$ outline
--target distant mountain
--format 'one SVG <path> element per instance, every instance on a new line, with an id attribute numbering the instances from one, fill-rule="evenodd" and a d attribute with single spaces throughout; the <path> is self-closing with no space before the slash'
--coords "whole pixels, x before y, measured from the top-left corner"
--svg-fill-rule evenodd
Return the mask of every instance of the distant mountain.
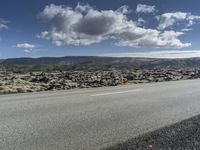
<path id="1" fill-rule="evenodd" d="M 5 59 L 0 59 L 0 63 L 2 63 L 4 60 Z"/>
<path id="2" fill-rule="evenodd" d="M 2 62 L 2 64 L 7 64 L 24 65 L 39 65 L 44 64 L 48 65 L 49 64 L 59 64 L 68 65 L 80 63 L 84 62 L 89 61 L 93 58 L 91 57 L 43 57 L 39 58 L 15 58 L 7 59 Z"/>
<path id="3" fill-rule="evenodd" d="M 55 64 L 64 65 L 68 65 L 85 64 L 99 63 L 102 64 L 109 64 L 128 63 L 136 63 L 142 61 L 152 60 L 156 60 L 158 59 L 146 58 L 126 58 L 108 57 L 104 57 L 86 56 L 69 56 L 65 57 L 50 57 L 32 58 L 13 58 L 4 60 L 0 63 L 10 65 L 41 65 L 41 64 L 46 65 Z"/>
<path id="4" fill-rule="evenodd" d="M 45 68 L 46 69 L 51 69 L 57 67 L 55 68 L 59 68 L 62 70 L 99 70 L 103 69 L 104 70 L 119 69 L 121 70 L 138 68 L 139 69 L 148 69 L 161 68 L 159 69 L 166 68 L 172 68 L 199 67 L 200 69 L 200 58 L 178 59 L 167 59 L 145 58 L 135 58 L 129 57 L 131 58 L 125 57 L 120 58 L 116 57 L 103 57 L 83 56 L 69 56 L 65 57 L 52 57 L 30 58 L 14 58 L 10 59 L 0 60 L 0 64 L 7 66 L 7 69 L 13 68 L 11 69 L 14 70 L 18 67 L 22 70 L 25 68 L 26 70 L 31 71 L 40 70 Z M 45 65 L 45 67 L 42 66 Z"/>

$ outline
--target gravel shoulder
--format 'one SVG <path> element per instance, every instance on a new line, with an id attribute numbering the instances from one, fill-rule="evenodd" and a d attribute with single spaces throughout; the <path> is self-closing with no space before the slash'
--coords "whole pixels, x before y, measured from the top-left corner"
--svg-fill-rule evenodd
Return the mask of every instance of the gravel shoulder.
<path id="1" fill-rule="evenodd" d="M 165 149 L 170 150 L 196 150 L 200 148 L 200 115 L 180 122 L 170 126 L 163 128 L 157 130 L 140 136 L 129 140 L 129 141 L 122 143 L 106 149 L 107 150 L 161 150 Z"/>

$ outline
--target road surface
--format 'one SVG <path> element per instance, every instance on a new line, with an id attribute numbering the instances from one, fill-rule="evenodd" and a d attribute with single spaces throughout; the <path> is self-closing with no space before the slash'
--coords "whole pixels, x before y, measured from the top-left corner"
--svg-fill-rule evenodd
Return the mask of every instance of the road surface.
<path id="1" fill-rule="evenodd" d="M 90 89 L 81 89 L 66 91 L 55 91 L 36 93 L 5 95 L 0 95 L 0 149 L 3 150 L 96 150 L 108 147 L 127 140 L 136 136 L 177 122 L 194 116 L 200 114 L 200 80 L 187 80 L 185 81 L 180 81 L 157 83 L 144 84 L 134 85 L 134 84 L 115 87 L 109 87 Z"/>

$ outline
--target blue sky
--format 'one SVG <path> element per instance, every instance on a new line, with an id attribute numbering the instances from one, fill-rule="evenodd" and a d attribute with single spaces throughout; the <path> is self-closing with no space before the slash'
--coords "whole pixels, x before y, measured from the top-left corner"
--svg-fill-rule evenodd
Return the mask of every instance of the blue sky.
<path id="1" fill-rule="evenodd" d="M 89 55 L 118 56 L 147 56 L 150 54 L 156 57 L 157 55 L 167 56 L 175 54 L 176 57 L 199 56 L 200 44 L 199 45 L 200 25 L 200 0 L 151 0 L 41 0 L 1 0 L 0 5 L 0 58 L 23 57 L 61 56 L 85 56 Z"/>

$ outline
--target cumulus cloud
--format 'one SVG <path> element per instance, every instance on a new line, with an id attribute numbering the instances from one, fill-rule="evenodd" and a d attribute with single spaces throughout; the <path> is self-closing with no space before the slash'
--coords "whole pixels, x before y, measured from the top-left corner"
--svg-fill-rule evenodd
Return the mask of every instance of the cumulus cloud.
<path id="1" fill-rule="evenodd" d="M 195 16 L 190 14 L 192 13 L 180 12 L 175 12 L 171 13 L 165 13 L 157 17 L 159 21 L 158 29 L 162 30 L 166 29 L 166 28 L 171 26 L 180 21 L 186 21 L 187 24 L 185 25 L 188 27 L 194 24 L 195 20 L 200 20 L 200 16 Z"/>
<path id="2" fill-rule="evenodd" d="M 16 47 L 19 48 L 24 49 L 24 52 L 28 53 L 32 52 L 33 49 L 36 48 L 36 45 L 31 44 L 27 43 L 23 43 L 21 44 L 17 44 Z"/>
<path id="3" fill-rule="evenodd" d="M 75 8 L 70 7 L 61 5 L 56 5 L 52 4 L 47 6 L 46 6 L 40 15 L 46 22 L 50 23 L 50 27 L 49 30 L 43 32 L 38 36 L 44 39 L 51 40 L 55 44 L 59 46 L 66 44 L 67 45 L 77 45 L 75 46 L 84 45 L 90 45 L 95 43 L 99 43 L 105 40 L 111 39 L 116 40 L 116 45 L 120 46 L 137 47 L 149 47 L 164 48 L 168 47 L 179 48 L 186 47 L 192 45 L 189 43 L 183 43 L 177 38 L 185 33 L 181 32 L 169 31 L 159 31 L 155 29 L 148 29 L 137 26 L 137 21 L 135 22 L 132 20 L 128 19 L 127 15 L 129 12 L 128 6 L 123 6 L 116 10 L 97 10 L 88 5 L 82 5 L 78 4 Z"/>
<path id="4" fill-rule="evenodd" d="M 148 58 L 168 58 L 172 59 L 181 58 L 187 58 L 200 57 L 200 50 L 168 50 L 164 51 L 150 51 L 142 52 L 126 53 L 114 53 L 104 54 L 100 56 L 118 57 L 140 57 L 145 58 L 143 57 Z"/>
<path id="5" fill-rule="evenodd" d="M 165 31 L 161 33 L 159 31 L 155 30 L 147 29 L 149 30 L 143 29 L 138 29 L 138 35 L 140 34 L 141 37 L 134 40 L 130 40 L 129 35 L 128 36 L 126 32 L 124 38 L 128 37 L 128 39 L 123 39 L 117 44 L 120 46 L 138 47 L 138 48 L 142 47 L 155 48 L 171 48 L 169 47 L 176 48 L 181 48 L 191 46 L 191 43 L 183 43 L 177 38 L 185 33 L 181 32 L 169 31 Z"/>
<path id="6" fill-rule="evenodd" d="M 143 4 L 138 4 L 136 8 L 136 12 L 139 13 L 154 13 L 156 11 L 156 7 L 154 6 L 147 5 Z"/>

